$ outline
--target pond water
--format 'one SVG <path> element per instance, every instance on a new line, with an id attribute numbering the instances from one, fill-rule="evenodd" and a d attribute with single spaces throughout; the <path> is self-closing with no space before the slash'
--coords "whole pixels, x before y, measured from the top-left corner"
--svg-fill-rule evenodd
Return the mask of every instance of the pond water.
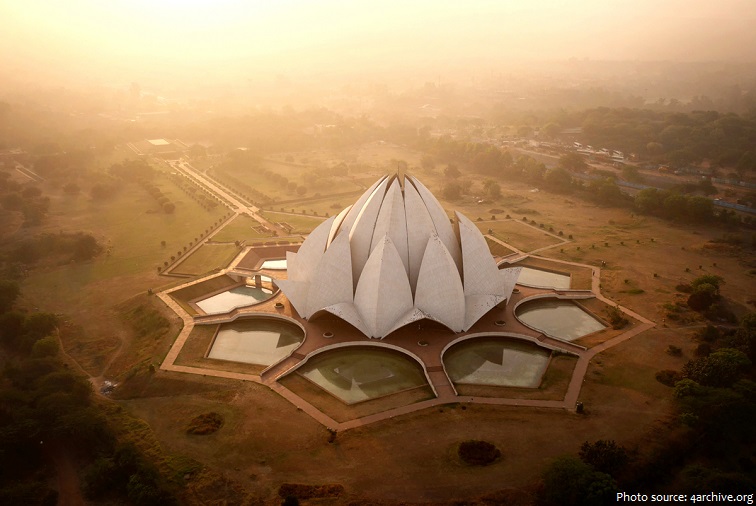
<path id="1" fill-rule="evenodd" d="M 284 259 L 276 259 L 274 260 L 265 260 L 262 264 L 260 269 L 277 270 L 287 270 L 287 261 Z"/>
<path id="2" fill-rule="evenodd" d="M 348 404 L 355 403 L 426 385 L 427 381 L 420 365 L 412 359 L 394 351 L 372 347 L 362 346 L 337 349 L 325 352 L 314 357 L 297 370 L 298 373 Z"/>
<path id="3" fill-rule="evenodd" d="M 570 289 L 570 275 L 556 273 L 528 267 L 523 267 L 516 283 L 528 286 L 543 288 L 566 289 Z"/>
<path id="4" fill-rule="evenodd" d="M 268 366 L 276 363 L 291 354 L 305 338 L 301 329 L 295 325 L 281 321 L 266 319 L 245 319 L 221 325 L 212 347 L 207 358 L 219 359 Z"/>
<path id="5" fill-rule="evenodd" d="M 540 384 L 542 376 L 548 366 L 550 351 L 527 341 L 497 337 L 483 337 L 467 340 L 453 346 L 444 354 L 444 364 L 452 382 L 462 384 L 489 385 L 537 388 Z"/>
<path id="6" fill-rule="evenodd" d="M 538 299 L 524 303 L 516 308 L 516 317 L 528 325 L 548 335 L 567 341 L 572 341 L 588 334 L 604 329 L 604 325 L 598 320 L 569 300 L 549 299 Z"/>
<path id="7" fill-rule="evenodd" d="M 200 309 L 207 314 L 214 314 L 225 313 L 237 308 L 250 305 L 264 301 L 271 297 L 273 292 L 266 288 L 259 288 L 251 286 L 241 286 L 215 295 L 197 302 L 196 303 Z"/>

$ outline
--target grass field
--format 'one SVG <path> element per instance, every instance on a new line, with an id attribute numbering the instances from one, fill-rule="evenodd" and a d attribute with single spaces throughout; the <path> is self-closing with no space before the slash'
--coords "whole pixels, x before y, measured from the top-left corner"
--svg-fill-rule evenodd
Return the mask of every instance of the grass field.
<path id="1" fill-rule="evenodd" d="M 302 201 L 290 202 L 282 205 L 274 204 L 268 207 L 273 213 L 282 210 L 287 213 L 293 212 L 298 214 L 304 212 L 311 215 L 315 212 L 320 216 L 332 216 L 337 214 L 342 210 L 350 205 L 359 198 L 359 193 L 356 193 L 352 196 L 324 197 L 317 199 L 309 199 Z"/>
<path id="2" fill-rule="evenodd" d="M 114 306 L 122 301 L 146 290 L 168 284 L 168 280 L 158 277 L 157 268 L 174 251 L 180 250 L 202 230 L 222 216 L 222 210 L 208 212 L 189 199 L 175 200 L 176 210 L 172 215 L 154 211 L 154 200 L 141 188 L 132 184 L 124 184 L 112 198 L 105 202 L 94 202 L 83 194 L 74 197 L 51 193 L 50 216 L 40 228 L 22 230 L 24 234 L 65 231 L 85 231 L 95 236 L 105 250 L 100 256 L 89 262 L 49 267 L 31 271 L 24 281 L 24 296 L 47 311 L 70 315 L 69 324 L 79 332 L 63 336 L 64 347 L 83 364 L 89 364 L 88 371 L 98 375 L 107 361 L 107 356 L 118 348 L 117 344 L 130 333 L 119 323 Z M 99 345 L 104 339 L 112 344 L 104 346 Z M 166 248 L 161 248 L 161 241 L 166 241 Z M 81 346 L 81 342 L 90 342 L 88 346 Z"/>
<path id="3" fill-rule="evenodd" d="M 172 272 L 176 274 L 201 275 L 217 269 L 225 268 L 238 254 L 240 250 L 235 244 L 229 243 L 206 243 L 202 245 L 173 269 Z"/>
<path id="4" fill-rule="evenodd" d="M 522 251 L 527 252 L 554 245 L 559 244 L 562 240 L 534 227 L 527 225 L 516 220 L 498 220 L 494 221 L 487 221 L 475 222 L 477 226 L 482 233 L 492 235 L 498 239 L 507 243 Z M 488 234 L 490 229 L 493 234 Z"/>
<path id="5" fill-rule="evenodd" d="M 219 232 L 212 236 L 211 241 L 216 242 L 252 241 L 272 237 L 271 233 L 261 233 L 254 229 L 261 225 L 248 215 L 238 215 L 229 223 L 224 226 Z"/>
<path id="6" fill-rule="evenodd" d="M 488 246 L 493 256 L 497 256 L 502 257 L 515 253 L 515 251 L 511 249 L 488 237 L 485 237 Z"/>
<path id="7" fill-rule="evenodd" d="M 317 217 L 305 216 L 276 212 L 267 211 L 260 213 L 266 220 L 273 222 L 284 222 L 293 227 L 292 234 L 305 234 L 311 231 L 326 219 L 323 217 Z"/>

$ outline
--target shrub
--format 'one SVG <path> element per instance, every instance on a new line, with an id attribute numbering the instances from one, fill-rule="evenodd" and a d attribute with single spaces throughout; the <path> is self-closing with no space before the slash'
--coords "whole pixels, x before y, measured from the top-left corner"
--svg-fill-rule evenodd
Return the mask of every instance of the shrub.
<path id="1" fill-rule="evenodd" d="M 186 431 L 188 434 L 201 435 L 206 435 L 211 434 L 219 430 L 223 423 L 223 417 L 218 413 L 214 412 L 211 412 L 197 416 L 192 420 L 187 427 Z"/>
<path id="2" fill-rule="evenodd" d="M 470 465 L 479 465 L 481 466 L 488 465 L 496 461 L 501 455 L 500 451 L 492 444 L 485 441 L 473 440 L 461 442 L 458 448 L 458 455 L 463 462 Z"/>
<path id="3" fill-rule="evenodd" d="M 672 356 L 682 356 L 682 350 L 680 347 L 673 345 L 669 345 L 666 353 Z"/>
<path id="4" fill-rule="evenodd" d="M 616 307 L 607 307 L 606 311 L 609 321 L 613 329 L 620 329 L 629 323 L 628 319 L 624 317 L 624 313 L 623 313 Z"/>
<path id="5" fill-rule="evenodd" d="M 697 347 L 695 351 L 696 356 L 700 357 L 704 357 L 709 355 L 712 351 L 711 345 L 707 343 L 700 343 Z"/>
<path id="6" fill-rule="evenodd" d="M 581 447 L 579 454 L 581 460 L 587 464 L 591 465 L 595 470 L 614 476 L 626 466 L 629 460 L 627 450 L 613 440 L 599 440 L 594 443 L 584 442 Z"/>
<path id="7" fill-rule="evenodd" d="M 656 373 L 655 377 L 657 381 L 665 385 L 670 387 L 674 387 L 675 383 L 681 380 L 683 378 L 679 372 L 672 370 L 661 370 Z"/>

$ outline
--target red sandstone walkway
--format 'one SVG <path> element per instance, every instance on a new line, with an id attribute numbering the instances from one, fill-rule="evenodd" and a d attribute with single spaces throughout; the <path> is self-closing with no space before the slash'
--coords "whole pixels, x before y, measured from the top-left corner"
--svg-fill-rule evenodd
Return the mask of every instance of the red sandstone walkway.
<path id="1" fill-rule="evenodd" d="M 600 269 L 593 267 L 592 272 L 592 290 L 553 290 L 558 297 L 568 299 L 593 297 L 615 306 L 641 323 L 637 326 L 589 349 L 533 331 L 514 318 L 514 309 L 518 302 L 542 291 L 522 287 L 503 310 L 493 310 L 465 335 L 496 333 L 530 339 L 552 349 L 556 348 L 579 356 L 564 398 L 560 400 L 515 399 L 459 396 L 448 376 L 441 360 L 441 345 L 431 342 L 426 346 L 410 349 L 393 343 L 400 341 L 390 336 L 382 342 L 362 341 L 358 344 L 404 349 L 420 357 L 429 383 L 434 391 L 435 398 L 392 409 L 344 422 L 336 421 L 276 381 L 302 363 L 310 353 L 326 345 L 335 346 L 353 342 L 347 325 L 333 322 L 309 322 L 310 331 L 300 347 L 289 357 L 263 371 L 261 375 L 238 373 L 213 369 L 176 365 L 175 361 L 195 324 L 195 319 L 170 297 L 171 292 L 219 275 L 215 273 L 157 294 L 184 321 L 184 327 L 161 365 L 161 370 L 171 372 L 199 374 L 264 384 L 329 429 L 342 431 L 393 418 L 435 406 L 459 402 L 492 405 L 571 410 L 575 408 L 590 361 L 597 354 L 621 343 L 655 326 L 653 322 L 605 298 L 600 292 Z M 274 300 L 235 311 L 233 316 L 223 315 L 211 319 L 202 318 L 203 324 L 229 321 L 245 314 L 277 313 L 290 320 L 301 320 L 289 305 L 283 310 L 273 310 Z M 221 275 L 233 270 L 249 250 L 245 249 Z M 326 342 L 320 337 L 324 330 L 336 330 L 334 338 Z M 517 252 L 518 258 L 528 256 L 500 240 L 494 240 Z M 506 327 L 494 327 L 494 321 L 502 318 L 507 321 Z M 548 259 L 553 262 L 585 267 L 585 264 Z M 401 329 L 394 334 L 412 333 L 414 326 L 410 329 Z M 456 338 L 443 340 L 447 345 L 460 340 Z"/>

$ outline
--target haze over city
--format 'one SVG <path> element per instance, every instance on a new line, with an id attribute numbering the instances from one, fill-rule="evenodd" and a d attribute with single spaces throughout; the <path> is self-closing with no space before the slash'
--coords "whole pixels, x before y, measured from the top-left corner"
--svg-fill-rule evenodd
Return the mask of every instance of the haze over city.
<path id="1" fill-rule="evenodd" d="M 264 80 L 278 74 L 294 77 L 332 78 L 341 84 L 346 77 L 405 78 L 412 80 L 440 77 L 462 81 L 459 71 L 474 75 L 515 70 L 523 63 L 575 59 L 638 61 L 660 60 L 754 62 L 756 6 L 751 0 L 609 2 L 598 0 L 567 2 L 559 0 L 462 2 L 453 0 L 404 2 L 398 1 L 370 2 L 285 0 L 278 2 L 227 0 L 213 1 L 143 0 L 124 2 L 31 0 L 23 2 L 5 1 L 0 6 L 3 28 L 0 38 L 0 61 L 9 79 L 20 82 L 54 78 L 62 83 L 113 84 L 119 81 L 153 82 L 188 89 L 235 80 Z"/>

